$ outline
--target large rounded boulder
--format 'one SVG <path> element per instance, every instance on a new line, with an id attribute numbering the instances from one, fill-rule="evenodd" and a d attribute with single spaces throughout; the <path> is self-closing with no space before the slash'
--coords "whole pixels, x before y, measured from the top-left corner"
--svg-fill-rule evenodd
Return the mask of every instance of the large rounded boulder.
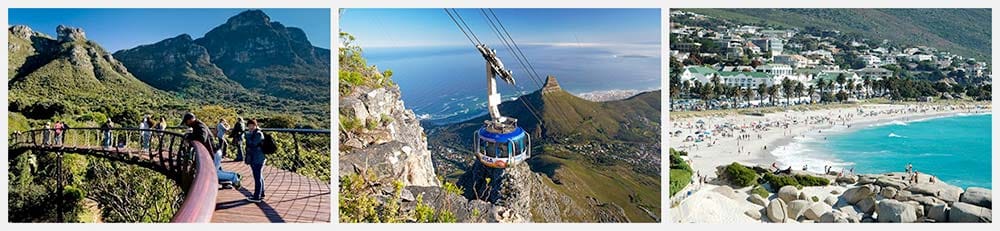
<path id="1" fill-rule="evenodd" d="M 793 201 L 797 199 L 799 194 L 798 189 L 793 186 L 788 185 L 781 187 L 778 191 L 778 198 L 779 198 L 787 202 L 789 202 Z"/>
<path id="2" fill-rule="evenodd" d="M 776 198 L 771 200 L 768 204 L 766 208 L 766 214 L 768 218 L 771 222 L 779 223 L 783 223 L 787 222 L 787 216 L 788 212 L 786 203 L 780 198 Z"/>
<path id="3" fill-rule="evenodd" d="M 991 209 L 980 207 L 970 204 L 962 202 L 957 202 L 952 204 L 948 214 L 948 218 L 949 222 L 981 223 L 992 223 L 992 213 Z"/>
<path id="4" fill-rule="evenodd" d="M 884 199 L 879 201 L 876 207 L 877 217 L 878 222 L 899 223 L 911 223 L 917 221 L 917 214 L 914 207 L 912 205 L 891 199 Z"/>
<path id="5" fill-rule="evenodd" d="M 971 204 L 977 206 L 992 209 L 992 191 L 988 189 L 977 187 L 969 187 L 966 192 L 962 194 L 959 201 L 965 203 Z"/>

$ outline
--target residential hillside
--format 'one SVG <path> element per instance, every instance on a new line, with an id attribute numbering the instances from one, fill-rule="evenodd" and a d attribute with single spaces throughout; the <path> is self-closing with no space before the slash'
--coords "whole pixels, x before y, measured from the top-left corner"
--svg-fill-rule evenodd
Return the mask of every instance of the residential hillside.
<path id="1" fill-rule="evenodd" d="M 991 21 L 991 9 L 683 9 L 683 10 L 743 23 L 767 24 L 802 29 L 813 27 L 850 33 L 857 33 L 868 38 L 881 40 L 886 39 L 902 43 L 935 47 L 952 51 L 957 54 L 985 59 L 991 58 Z"/>

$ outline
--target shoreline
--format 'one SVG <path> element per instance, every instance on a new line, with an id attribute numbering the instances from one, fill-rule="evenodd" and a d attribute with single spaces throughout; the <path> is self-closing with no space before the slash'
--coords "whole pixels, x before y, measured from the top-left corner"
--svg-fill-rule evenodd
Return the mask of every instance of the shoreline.
<path id="1" fill-rule="evenodd" d="M 690 153 L 685 158 L 693 168 L 695 175 L 715 177 L 715 167 L 735 162 L 750 165 L 770 165 L 777 162 L 781 168 L 802 163 L 790 163 L 774 153 L 795 143 L 795 138 L 802 136 L 813 136 L 823 132 L 849 132 L 895 121 L 908 122 L 931 119 L 958 116 L 965 114 L 991 114 L 991 109 L 988 104 L 942 105 L 927 104 L 922 105 L 865 104 L 852 107 L 802 111 L 786 111 L 766 114 L 762 116 L 755 116 L 739 114 L 698 118 L 687 118 L 671 121 L 672 125 L 669 136 L 672 148 Z M 697 138 L 698 131 L 711 133 L 700 142 L 692 142 L 689 138 Z M 822 170 L 821 166 L 810 166 L 814 170 Z M 802 169 L 799 165 L 793 169 Z"/>

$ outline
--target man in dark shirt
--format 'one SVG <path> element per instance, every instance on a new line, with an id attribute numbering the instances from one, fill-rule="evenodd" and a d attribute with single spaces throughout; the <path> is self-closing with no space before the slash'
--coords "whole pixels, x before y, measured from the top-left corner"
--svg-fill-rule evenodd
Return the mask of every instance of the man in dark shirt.
<path id="1" fill-rule="evenodd" d="M 214 153 L 212 142 L 212 135 L 211 131 L 207 125 L 201 121 L 197 119 L 193 113 L 189 112 L 183 116 L 182 125 L 192 128 L 192 132 L 185 134 L 185 140 L 191 140 L 198 141 L 202 143 L 210 153 Z"/>

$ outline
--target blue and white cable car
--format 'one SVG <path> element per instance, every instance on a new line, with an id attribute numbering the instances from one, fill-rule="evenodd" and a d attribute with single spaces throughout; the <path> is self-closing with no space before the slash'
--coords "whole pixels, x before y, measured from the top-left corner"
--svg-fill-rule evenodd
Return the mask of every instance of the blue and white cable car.
<path id="1" fill-rule="evenodd" d="M 486 60 L 488 100 L 488 109 L 491 119 L 484 121 L 484 126 L 476 131 L 475 137 L 475 153 L 479 161 L 485 166 L 493 168 L 505 168 L 522 162 L 530 157 L 530 137 L 525 130 L 517 126 L 517 119 L 503 116 L 499 112 L 498 106 L 501 102 L 501 97 L 496 88 L 496 78 L 500 78 L 511 85 L 515 84 L 511 71 L 506 69 L 496 55 L 496 51 L 491 49 L 484 44 L 480 44 L 476 46 Z"/>

